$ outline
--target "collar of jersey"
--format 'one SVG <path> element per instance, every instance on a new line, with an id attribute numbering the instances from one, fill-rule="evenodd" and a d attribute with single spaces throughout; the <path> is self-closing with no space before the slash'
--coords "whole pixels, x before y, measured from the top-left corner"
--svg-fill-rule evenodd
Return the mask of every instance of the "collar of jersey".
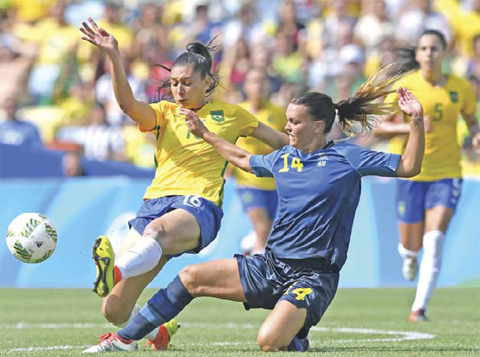
<path id="1" fill-rule="evenodd" d="M 308 157 L 308 156 L 317 154 L 323 151 L 324 150 L 328 149 L 335 144 L 333 140 L 329 140 L 325 145 L 325 146 L 320 149 L 316 150 L 312 152 L 306 153 L 302 151 L 291 146 L 290 147 L 296 152 L 299 157 Z"/>

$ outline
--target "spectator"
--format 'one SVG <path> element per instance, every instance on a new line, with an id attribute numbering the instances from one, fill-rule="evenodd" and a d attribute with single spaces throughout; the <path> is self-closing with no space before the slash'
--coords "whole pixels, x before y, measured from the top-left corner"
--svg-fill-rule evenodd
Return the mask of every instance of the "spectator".
<path id="1" fill-rule="evenodd" d="M 75 177 L 86 176 L 86 175 L 81 162 L 81 153 L 74 151 L 69 151 L 63 156 L 62 161 L 62 169 L 65 177 Z"/>
<path id="2" fill-rule="evenodd" d="M 455 28 L 458 41 L 459 49 L 462 56 L 468 58 L 474 54 L 474 47 L 473 49 L 474 38 L 480 34 L 480 0 L 471 0 L 471 9 L 469 12 L 465 12 L 461 13 L 453 24 L 454 28 Z"/>
<path id="3" fill-rule="evenodd" d="M 42 141 L 37 127 L 32 123 L 17 119 L 17 100 L 14 98 L 6 98 L 3 103 L 6 116 L 6 120 L 0 122 L 0 143 L 11 145 L 26 146 L 34 148 L 38 148 L 42 146 Z"/>
<path id="4" fill-rule="evenodd" d="M 406 45 L 415 45 L 417 40 L 422 32 L 427 29 L 431 29 L 436 30 L 443 34 L 446 38 L 449 44 L 452 38 L 450 26 L 446 17 L 442 14 L 433 10 L 432 9 L 432 0 L 419 0 L 414 3 L 414 7 L 412 10 L 405 12 L 400 18 L 396 30 L 396 35 L 397 39 Z"/>
<path id="5" fill-rule="evenodd" d="M 26 45 L 12 35 L 5 34 L 0 36 L 0 103 L 4 102 L 6 98 L 19 98 L 24 93 L 26 93 L 26 86 L 31 67 L 35 59 L 37 48 L 33 45 Z"/>
<path id="6" fill-rule="evenodd" d="M 61 66 L 65 61 L 66 58 L 76 54 L 78 42 L 77 29 L 66 23 L 65 16 L 65 3 L 60 0 L 51 10 L 51 17 L 45 19 L 38 23 L 31 31 L 31 39 L 40 44 L 39 55 L 37 58 L 29 78 L 28 88 L 36 103 L 46 104 L 51 102 L 55 84 L 59 77 L 61 72 Z"/>
<path id="7" fill-rule="evenodd" d="M 83 146 L 84 155 L 86 159 L 102 161 L 109 160 L 124 160 L 124 140 L 121 128 L 110 126 L 107 122 L 105 109 L 101 104 L 97 103 L 90 114 L 89 119 L 89 125 L 80 127 L 65 127 L 59 130 L 57 134 L 57 138 L 59 142 L 68 142 L 77 144 Z"/>
<path id="8" fill-rule="evenodd" d="M 115 98 L 112 81 L 112 76 L 110 70 L 110 64 L 108 60 L 103 62 L 105 72 L 98 80 L 95 86 L 95 92 L 96 100 L 105 108 L 108 124 L 114 126 L 121 126 L 126 120 L 130 120 L 122 111 L 118 105 Z M 131 59 L 124 58 L 123 62 L 126 70 L 128 82 L 130 83 L 134 97 L 139 100 L 147 101 L 144 83 L 130 71 L 131 63 Z"/>
<path id="9" fill-rule="evenodd" d="M 106 119 L 106 113 L 105 108 L 98 103 L 94 108 L 90 115 L 90 124 L 82 129 L 82 141 L 84 148 L 85 158 L 97 160 L 101 161 L 106 160 L 115 160 L 124 161 L 124 156 L 123 152 L 124 148 L 124 141 L 121 130 L 122 129 L 109 126 Z"/>
<path id="10" fill-rule="evenodd" d="M 378 52 L 378 48 L 381 41 L 385 38 L 394 34 L 394 25 L 388 20 L 386 11 L 385 0 L 371 0 L 368 4 L 370 5 L 367 14 L 360 16 L 354 28 L 354 34 L 357 42 L 366 47 L 367 57 Z"/>

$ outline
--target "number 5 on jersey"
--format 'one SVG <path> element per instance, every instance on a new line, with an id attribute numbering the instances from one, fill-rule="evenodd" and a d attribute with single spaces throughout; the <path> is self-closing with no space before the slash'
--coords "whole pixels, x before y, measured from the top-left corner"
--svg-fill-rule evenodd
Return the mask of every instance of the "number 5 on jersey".
<path id="1" fill-rule="evenodd" d="M 303 168 L 304 165 L 302 163 L 297 157 L 292 157 L 291 164 L 291 168 L 296 168 L 297 170 L 297 172 L 301 172 Z M 289 158 L 290 154 L 285 154 L 281 156 L 284 160 L 284 166 L 283 168 L 278 171 L 280 172 L 288 172 L 290 168 L 289 165 Z"/>

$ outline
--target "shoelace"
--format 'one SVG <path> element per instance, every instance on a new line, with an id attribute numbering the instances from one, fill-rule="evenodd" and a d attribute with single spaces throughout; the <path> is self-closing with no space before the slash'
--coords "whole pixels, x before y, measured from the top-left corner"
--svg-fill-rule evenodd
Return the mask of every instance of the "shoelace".
<path id="1" fill-rule="evenodd" d="M 115 334 L 110 332 L 106 332 L 108 333 L 105 333 L 99 336 L 99 342 L 107 341 L 114 338 L 115 336 Z"/>

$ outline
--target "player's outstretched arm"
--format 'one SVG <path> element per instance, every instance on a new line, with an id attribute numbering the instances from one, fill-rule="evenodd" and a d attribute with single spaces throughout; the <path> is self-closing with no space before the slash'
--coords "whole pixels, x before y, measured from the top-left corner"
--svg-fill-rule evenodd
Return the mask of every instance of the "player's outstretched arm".
<path id="1" fill-rule="evenodd" d="M 153 129 L 156 124 L 156 115 L 154 110 L 146 103 L 138 101 L 134 98 L 133 93 L 127 79 L 126 71 L 123 65 L 117 41 L 115 37 L 102 28 L 98 26 L 93 19 L 88 18 L 90 25 L 83 21 L 80 31 L 85 35 L 81 38 L 99 48 L 102 52 L 106 54 L 110 62 L 111 66 L 114 93 L 117 101 L 123 112 L 147 129 Z"/>
<path id="2" fill-rule="evenodd" d="M 398 103 L 400 108 L 406 115 L 410 116 L 410 127 L 409 136 L 405 151 L 401 158 L 396 171 L 398 177 L 412 177 L 420 173 L 425 149 L 425 130 L 423 120 L 423 107 L 414 95 L 409 91 L 401 87 L 397 89 L 398 97 Z"/>
<path id="3" fill-rule="evenodd" d="M 266 125 L 260 122 L 258 126 L 253 132 L 251 136 L 252 136 L 261 141 L 265 143 L 274 149 L 279 149 L 289 144 L 289 139 L 287 134 L 277 131 Z"/>
<path id="4" fill-rule="evenodd" d="M 252 155 L 250 152 L 246 151 L 216 135 L 208 130 L 195 112 L 182 108 L 179 111 L 180 114 L 185 115 L 187 125 L 192 134 L 203 139 L 214 147 L 225 159 L 241 169 L 248 172 L 253 172 L 250 165 L 250 158 Z"/>

